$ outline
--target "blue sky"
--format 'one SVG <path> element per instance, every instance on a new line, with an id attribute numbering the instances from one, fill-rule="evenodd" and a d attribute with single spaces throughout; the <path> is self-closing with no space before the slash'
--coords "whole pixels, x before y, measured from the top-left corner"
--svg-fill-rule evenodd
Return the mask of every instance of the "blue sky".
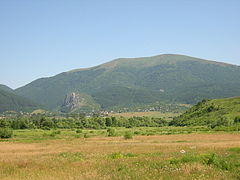
<path id="1" fill-rule="evenodd" d="M 174 53 L 188 55 L 208 59 L 226 62 L 240 65 L 240 0 L 123 0 L 119 1 L 115 0 L 43 0 L 39 1 L 27 0 L 0 0 L 0 60 L 1 64 L 0 79 L 0 84 L 5 84 L 13 88 L 19 87 L 28 83 L 38 78 L 50 76 L 66 71 L 77 68 L 94 66 L 120 57 L 138 57 L 169 53 Z"/>

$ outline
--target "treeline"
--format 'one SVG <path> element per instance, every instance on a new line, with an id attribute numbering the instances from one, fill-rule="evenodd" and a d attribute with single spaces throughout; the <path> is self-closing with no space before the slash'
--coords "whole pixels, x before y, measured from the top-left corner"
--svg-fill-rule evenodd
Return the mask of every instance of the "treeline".
<path id="1" fill-rule="evenodd" d="M 57 117 L 35 116 L 18 116 L 20 117 L 8 118 L 0 119 L 0 128 L 24 129 L 49 129 L 58 128 L 62 129 L 75 128 L 79 129 L 83 128 L 100 129 L 104 129 L 108 127 L 124 127 L 128 128 L 135 127 L 160 127 L 168 125 L 168 122 L 161 118 L 138 117 L 128 118 L 105 117 L 87 117 L 83 116 L 67 117 Z"/>
<path id="2" fill-rule="evenodd" d="M 169 124 L 171 126 L 207 126 L 213 129 L 213 128 L 220 127 L 240 126 L 240 117 L 236 117 L 232 119 L 224 117 L 225 116 L 220 116 L 214 119 L 202 119 L 205 121 L 197 121 L 200 120 L 196 118 L 188 119 L 186 118 L 188 117 L 184 117 L 180 116 L 173 119 Z"/>

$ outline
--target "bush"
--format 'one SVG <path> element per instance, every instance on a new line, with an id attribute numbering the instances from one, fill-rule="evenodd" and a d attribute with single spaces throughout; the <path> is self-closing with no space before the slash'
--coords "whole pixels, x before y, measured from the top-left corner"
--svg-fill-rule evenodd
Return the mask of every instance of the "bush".
<path id="1" fill-rule="evenodd" d="M 55 137 L 56 135 L 61 134 L 61 131 L 60 130 L 57 130 L 53 131 L 50 135 L 51 137 Z"/>
<path id="2" fill-rule="evenodd" d="M 51 130 L 51 128 L 47 127 L 42 127 L 43 130 Z"/>
<path id="3" fill-rule="evenodd" d="M 235 116 L 234 123 L 240 123 L 240 116 L 236 117 Z"/>
<path id="4" fill-rule="evenodd" d="M 55 137 L 57 135 L 53 132 L 48 135 L 51 137 Z"/>
<path id="5" fill-rule="evenodd" d="M 112 137 L 117 135 L 116 134 L 115 129 L 111 128 L 109 128 L 107 129 L 108 137 Z"/>
<path id="6" fill-rule="evenodd" d="M 141 134 L 139 131 L 135 131 L 134 134 L 138 135 Z"/>
<path id="7" fill-rule="evenodd" d="M 77 133 L 82 133 L 82 130 L 81 129 L 77 129 L 76 132 Z"/>
<path id="8" fill-rule="evenodd" d="M 109 126 L 107 127 L 112 126 L 112 119 L 108 117 L 106 119 L 106 126 Z"/>
<path id="9" fill-rule="evenodd" d="M 56 134 L 61 134 L 61 131 L 60 130 L 59 130 L 52 131 Z"/>
<path id="10" fill-rule="evenodd" d="M 125 132 L 124 137 L 124 139 L 132 139 L 133 137 L 132 133 L 130 131 L 126 131 L 128 132 Z"/>
<path id="11" fill-rule="evenodd" d="M 8 128 L 0 128 L 0 138 L 11 138 L 13 134 L 13 130 Z"/>
<path id="12" fill-rule="evenodd" d="M 219 117 L 218 120 L 214 121 L 211 125 L 210 123 L 210 126 L 212 129 L 219 126 L 228 126 L 232 123 L 225 117 Z"/>
<path id="13" fill-rule="evenodd" d="M 224 170 L 228 170 L 232 169 L 232 164 L 226 161 L 227 160 L 219 156 L 217 156 L 214 152 L 213 154 L 207 155 L 204 160 L 205 164 L 210 165 L 212 165 L 220 169 Z"/>
<path id="14" fill-rule="evenodd" d="M 128 158 L 136 157 L 138 155 L 136 155 L 132 153 L 123 153 L 125 154 L 118 152 L 114 153 L 113 153 L 109 155 L 109 158 L 113 159 Z"/>
<path id="15" fill-rule="evenodd" d="M 90 137 L 86 132 L 84 135 L 84 138 L 89 138 Z"/>

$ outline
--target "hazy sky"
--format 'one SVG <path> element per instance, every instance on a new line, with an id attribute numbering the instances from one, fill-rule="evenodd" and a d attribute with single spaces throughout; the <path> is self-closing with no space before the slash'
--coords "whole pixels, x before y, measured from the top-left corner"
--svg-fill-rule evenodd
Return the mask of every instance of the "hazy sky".
<path id="1" fill-rule="evenodd" d="M 34 0 L 0 0 L 0 60 L 1 64 L 0 77 L 0 84 L 6 84 L 13 88 L 19 87 L 41 77 L 51 76 L 61 72 L 83 67 L 88 67 L 100 64 L 119 57 L 135 57 L 148 56 L 167 53 L 175 53 L 226 62 L 234 64 L 240 64 L 240 0 Z"/>

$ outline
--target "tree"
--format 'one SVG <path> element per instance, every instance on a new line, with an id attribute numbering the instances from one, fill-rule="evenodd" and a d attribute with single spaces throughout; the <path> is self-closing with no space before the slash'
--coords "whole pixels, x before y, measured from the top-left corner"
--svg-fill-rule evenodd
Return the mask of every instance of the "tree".
<path id="1" fill-rule="evenodd" d="M 112 117 L 111 120 L 112 118 L 112 126 L 117 126 L 117 121 L 116 117 Z"/>
<path id="2" fill-rule="evenodd" d="M 0 128 L 0 138 L 11 138 L 13 134 L 13 131 L 11 129 L 7 128 Z"/>
<path id="3" fill-rule="evenodd" d="M 54 126 L 54 122 L 50 119 L 44 119 L 46 120 L 42 121 L 41 126 L 45 128 L 45 127 L 49 128 L 53 128 Z"/>
<path id="4" fill-rule="evenodd" d="M 10 122 L 6 119 L 0 119 L 0 128 L 6 128 L 10 126 Z"/>
<path id="5" fill-rule="evenodd" d="M 112 126 L 112 119 L 108 117 L 106 119 L 106 126 L 108 127 Z"/>
<path id="6" fill-rule="evenodd" d="M 235 116 L 234 123 L 240 123 L 240 116 L 236 117 Z"/>

